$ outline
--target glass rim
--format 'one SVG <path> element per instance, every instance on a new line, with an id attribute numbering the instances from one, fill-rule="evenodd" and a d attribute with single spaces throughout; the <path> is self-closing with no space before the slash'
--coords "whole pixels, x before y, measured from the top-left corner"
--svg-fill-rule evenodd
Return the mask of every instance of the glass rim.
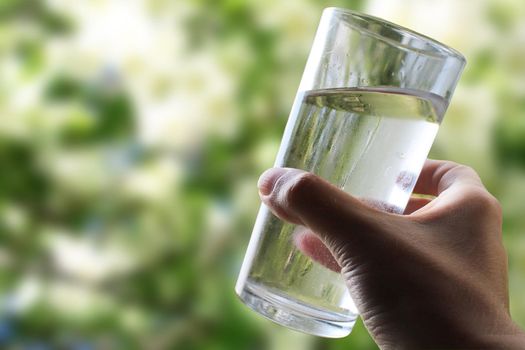
<path id="1" fill-rule="evenodd" d="M 355 19 L 361 20 L 372 21 L 381 25 L 382 26 L 395 31 L 403 35 L 410 36 L 424 42 L 432 47 L 432 50 L 414 47 L 402 43 L 363 26 L 355 22 L 346 22 L 352 27 L 360 31 L 403 49 L 413 51 L 422 54 L 436 57 L 453 57 L 459 60 L 464 64 L 467 61 L 463 54 L 451 47 L 423 34 L 381 18 L 356 11 L 338 7 L 329 7 L 324 9 L 324 11 L 341 13 L 349 16 Z"/>

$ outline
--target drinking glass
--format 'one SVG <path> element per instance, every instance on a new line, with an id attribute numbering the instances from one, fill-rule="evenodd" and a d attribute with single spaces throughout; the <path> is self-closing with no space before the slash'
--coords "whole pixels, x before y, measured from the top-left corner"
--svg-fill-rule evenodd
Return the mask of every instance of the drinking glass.
<path id="1" fill-rule="evenodd" d="M 464 57 L 456 51 L 430 38 L 381 19 L 340 8 L 329 8 L 324 10 L 275 162 L 275 167 L 294 167 L 314 173 L 356 197 L 363 199 L 383 210 L 399 214 L 403 212 L 437 132 L 465 63 Z M 258 214 L 251 238 L 236 286 L 236 292 L 244 303 L 267 318 L 292 329 L 324 337 L 343 337 L 350 333 L 358 315 L 358 311 L 340 274 L 314 261 L 297 249 L 294 238 L 306 231 L 304 227 L 284 222 L 273 215 L 266 206 L 262 205 Z"/>

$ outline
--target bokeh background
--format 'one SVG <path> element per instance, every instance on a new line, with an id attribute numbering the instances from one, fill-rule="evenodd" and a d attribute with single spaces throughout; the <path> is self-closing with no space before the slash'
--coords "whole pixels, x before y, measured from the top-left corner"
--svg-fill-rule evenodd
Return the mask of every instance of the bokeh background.
<path id="1" fill-rule="evenodd" d="M 430 156 L 463 162 L 477 169 L 490 191 L 501 201 L 504 212 L 504 241 L 509 254 L 511 310 L 516 321 L 525 328 L 525 2 L 521 0 L 407 0 L 315 1 L 311 0 L 223 1 L 120 0 L 64 1 L 1 0 L 0 5 L 0 347 L 8 349 L 328 349 L 376 349 L 361 322 L 347 339 L 328 340 L 297 333 L 275 325 L 250 311 L 236 299 L 233 288 L 259 204 L 256 186 L 258 175 L 272 164 L 323 7 L 338 6 L 359 10 L 397 22 L 451 45 L 465 55 L 469 61 Z"/>

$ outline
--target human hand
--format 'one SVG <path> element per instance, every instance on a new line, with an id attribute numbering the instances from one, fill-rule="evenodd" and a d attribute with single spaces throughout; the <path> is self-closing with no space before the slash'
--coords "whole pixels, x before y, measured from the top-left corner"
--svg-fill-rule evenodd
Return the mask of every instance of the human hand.
<path id="1" fill-rule="evenodd" d="M 428 160 L 416 184 L 415 193 L 437 196 L 433 199 L 412 198 L 403 216 L 379 211 L 314 175 L 297 169 L 274 168 L 267 171 L 260 177 L 259 186 L 261 200 L 281 219 L 304 226 L 310 231 L 295 238 L 297 245 L 304 253 L 333 270 L 341 271 L 366 327 L 379 346 L 386 349 L 433 348 L 525 348 L 525 335 L 512 321 L 508 310 L 507 259 L 501 239 L 501 211 L 498 201 L 486 190 L 477 174 L 471 168 L 451 162 Z"/>

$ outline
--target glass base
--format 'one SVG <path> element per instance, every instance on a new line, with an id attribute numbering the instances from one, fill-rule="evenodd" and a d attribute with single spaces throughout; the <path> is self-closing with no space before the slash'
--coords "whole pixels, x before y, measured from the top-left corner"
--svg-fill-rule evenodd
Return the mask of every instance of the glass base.
<path id="1" fill-rule="evenodd" d="M 291 329 L 313 335 L 330 338 L 341 338 L 347 336 L 351 331 L 357 318 L 357 314 L 353 317 L 323 310 L 315 308 L 296 300 L 292 300 L 276 294 L 266 288 L 247 282 L 246 282 L 241 290 L 237 290 L 237 294 L 244 303 L 252 309 L 270 320 Z"/>

